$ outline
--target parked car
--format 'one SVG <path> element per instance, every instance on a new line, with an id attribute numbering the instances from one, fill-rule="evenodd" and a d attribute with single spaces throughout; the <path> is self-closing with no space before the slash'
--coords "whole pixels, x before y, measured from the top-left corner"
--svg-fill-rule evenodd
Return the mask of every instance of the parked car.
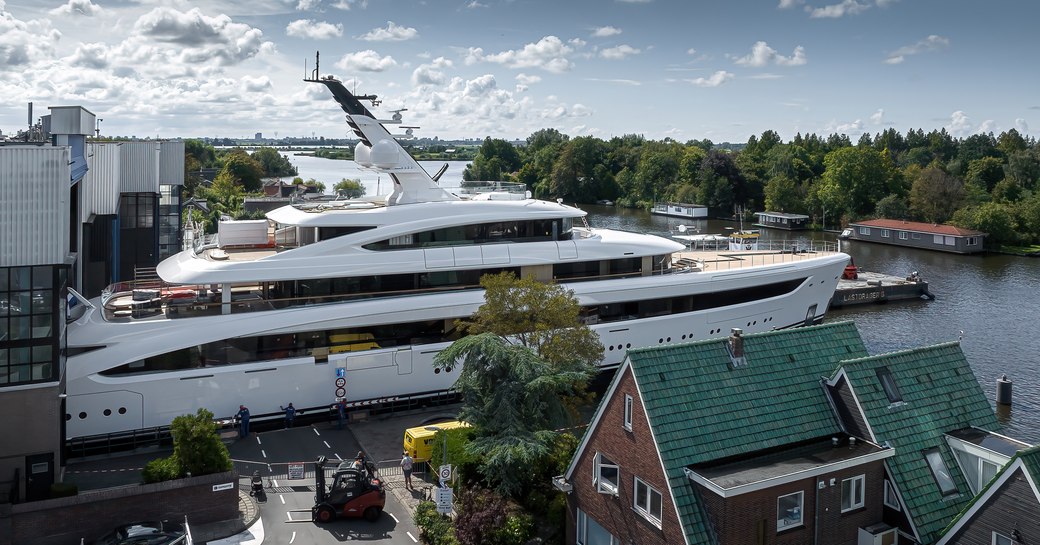
<path id="1" fill-rule="evenodd" d="M 182 524 L 168 521 L 148 521 L 128 524 L 117 527 L 110 533 L 95 541 L 93 545 L 188 545 L 188 536 Z"/>

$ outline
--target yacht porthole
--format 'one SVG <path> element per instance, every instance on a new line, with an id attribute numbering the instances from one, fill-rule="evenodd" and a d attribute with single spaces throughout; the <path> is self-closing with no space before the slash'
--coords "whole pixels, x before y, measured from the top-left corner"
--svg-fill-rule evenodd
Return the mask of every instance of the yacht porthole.
<path id="1" fill-rule="evenodd" d="M 446 372 L 451 373 L 453 368 L 450 366 L 448 367 L 446 367 Z"/>
<path id="2" fill-rule="evenodd" d="M 667 337 L 666 340 L 666 342 L 671 342 L 671 337 Z"/>
<path id="3" fill-rule="evenodd" d="M 659 344 L 660 344 L 664 343 L 664 339 L 663 338 L 659 338 Z"/>
<path id="4" fill-rule="evenodd" d="M 614 350 L 614 346 L 612 345 L 611 344 L 608 348 L 608 351 L 612 351 Z"/>
<path id="5" fill-rule="evenodd" d="M 128 410 L 124 407 L 120 407 L 117 412 L 121 415 L 125 415 L 127 411 Z"/>
<path id="6" fill-rule="evenodd" d="M 685 335 L 684 333 L 681 338 L 683 340 L 685 340 L 687 337 L 686 333 Z"/>
<path id="7" fill-rule="evenodd" d="M 66 421 L 70 421 L 72 419 L 72 415 L 67 413 L 65 415 L 65 419 Z"/>
<path id="8" fill-rule="evenodd" d="M 109 417 L 107 416 L 111 416 L 112 412 L 111 409 L 105 409 L 103 412 L 104 416 Z"/>
<path id="9" fill-rule="evenodd" d="M 631 348 L 631 343 L 626 343 L 626 349 Z"/>
<path id="10" fill-rule="evenodd" d="M 80 412 L 79 415 L 78 415 L 81 420 L 86 419 L 87 415 L 88 414 L 84 412 Z"/>
<path id="11" fill-rule="evenodd" d="M 439 374 L 441 370 L 440 368 L 435 368 L 434 371 L 435 374 Z"/>

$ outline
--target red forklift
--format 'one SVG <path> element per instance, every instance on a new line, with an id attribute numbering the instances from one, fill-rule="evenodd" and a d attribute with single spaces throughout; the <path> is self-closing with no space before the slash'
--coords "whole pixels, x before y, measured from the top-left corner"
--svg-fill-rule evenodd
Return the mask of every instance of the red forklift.
<path id="1" fill-rule="evenodd" d="M 325 456 L 320 456 L 315 463 L 315 471 L 316 489 L 315 504 L 312 508 L 312 521 L 320 523 L 327 523 L 339 518 L 363 518 L 371 522 L 378 520 L 385 505 L 385 492 L 383 484 L 376 475 L 374 463 L 365 461 L 361 468 L 354 468 L 350 462 L 339 463 L 331 478 L 331 485 L 326 487 L 325 467 L 328 461 Z"/>

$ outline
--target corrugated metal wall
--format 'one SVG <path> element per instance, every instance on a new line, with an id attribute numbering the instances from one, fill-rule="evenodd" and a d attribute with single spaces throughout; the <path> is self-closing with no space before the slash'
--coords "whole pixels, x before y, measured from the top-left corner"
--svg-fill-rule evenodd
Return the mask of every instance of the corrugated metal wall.
<path id="1" fill-rule="evenodd" d="M 166 185 L 184 185 L 184 165 L 185 147 L 183 141 L 168 141 L 166 142 L 160 142 L 160 152 L 159 183 Z"/>
<path id="2" fill-rule="evenodd" d="M 0 267 L 63 263 L 69 249 L 70 173 L 68 148 L 44 146 L 0 146 Z"/>
<path id="3" fill-rule="evenodd" d="M 81 216 L 84 220 L 92 214 L 101 215 L 118 213 L 120 179 L 120 148 L 123 144 L 113 143 L 90 143 L 88 147 L 87 158 L 89 169 L 84 179 L 82 190 L 84 209 Z"/>
<path id="4" fill-rule="evenodd" d="M 120 180 L 119 189 L 120 193 L 159 193 L 159 143 L 154 141 L 145 142 L 123 142 L 120 151 Z"/>

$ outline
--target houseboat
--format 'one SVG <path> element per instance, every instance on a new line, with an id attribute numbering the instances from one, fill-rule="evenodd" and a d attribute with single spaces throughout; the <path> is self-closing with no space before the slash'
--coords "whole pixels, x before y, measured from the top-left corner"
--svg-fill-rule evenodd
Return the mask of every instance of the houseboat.
<path id="1" fill-rule="evenodd" d="M 674 203 L 660 202 L 654 204 L 650 214 L 689 219 L 705 219 L 708 215 L 708 211 L 707 207 L 703 205 L 694 204 Z"/>
<path id="2" fill-rule="evenodd" d="M 956 227 L 951 225 L 886 219 L 875 219 L 850 223 L 851 234 L 847 237 L 851 240 L 882 243 L 908 247 L 964 254 L 978 253 L 984 251 L 984 238 L 989 234 L 978 231 Z"/>
<path id="3" fill-rule="evenodd" d="M 754 213 L 758 218 L 758 223 L 754 224 L 759 227 L 789 230 L 803 230 L 808 228 L 809 218 L 807 215 L 765 211 Z"/>

